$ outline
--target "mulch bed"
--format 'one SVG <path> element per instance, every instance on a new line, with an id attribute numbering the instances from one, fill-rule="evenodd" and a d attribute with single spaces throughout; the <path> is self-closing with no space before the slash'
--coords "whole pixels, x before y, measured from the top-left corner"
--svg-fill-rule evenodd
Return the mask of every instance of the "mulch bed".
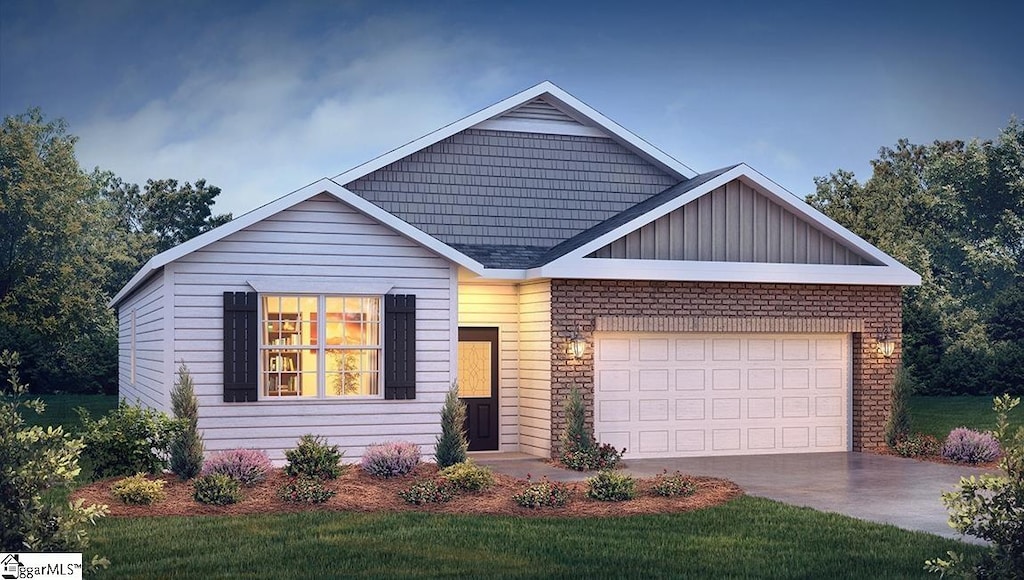
<path id="1" fill-rule="evenodd" d="M 423 464 L 406 476 L 390 479 L 378 479 L 353 466 L 336 480 L 326 482 L 326 487 L 339 493 L 322 505 L 286 502 L 276 496 L 276 490 L 290 479 L 279 469 L 274 470 L 267 481 L 251 488 L 243 488 L 244 498 L 240 503 L 226 506 L 214 506 L 197 503 L 192 496 L 192 486 L 172 475 L 164 475 L 166 498 L 153 506 L 125 505 L 109 491 L 116 478 L 95 482 L 76 491 L 72 496 L 87 503 L 107 504 L 113 517 L 224 515 L 287 513 L 311 511 L 386 512 L 414 512 L 527 516 L 580 517 L 603 517 L 686 512 L 722 504 L 742 495 L 742 489 L 733 482 L 709 477 L 693 477 L 698 490 L 693 496 L 665 498 L 651 494 L 652 479 L 638 479 L 639 498 L 623 502 L 603 502 L 585 498 L 585 483 L 568 483 L 573 495 L 566 507 L 530 509 L 517 506 L 510 497 L 525 487 L 526 481 L 495 473 L 495 486 L 481 492 L 464 493 L 447 503 L 418 506 L 406 503 L 397 494 L 419 480 L 433 477 L 437 470 L 434 464 Z"/>
<path id="2" fill-rule="evenodd" d="M 935 455 L 906 457 L 901 455 L 886 445 L 882 445 L 869 450 L 867 450 L 871 453 L 890 456 L 944 464 L 985 469 L 999 469 L 999 460 L 974 464 L 960 463 L 947 459 L 939 455 Z"/>

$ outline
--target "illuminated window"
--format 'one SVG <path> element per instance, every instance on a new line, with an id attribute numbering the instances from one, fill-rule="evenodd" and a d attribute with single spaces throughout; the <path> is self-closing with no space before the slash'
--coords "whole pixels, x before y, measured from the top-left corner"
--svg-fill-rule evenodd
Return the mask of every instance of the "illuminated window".
<path id="1" fill-rule="evenodd" d="M 264 295 L 261 301 L 262 328 L 261 345 L 262 392 L 264 397 L 307 397 L 311 398 L 380 397 L 381 323 L 381 302 L 380 297 L 315 295 Z"/>

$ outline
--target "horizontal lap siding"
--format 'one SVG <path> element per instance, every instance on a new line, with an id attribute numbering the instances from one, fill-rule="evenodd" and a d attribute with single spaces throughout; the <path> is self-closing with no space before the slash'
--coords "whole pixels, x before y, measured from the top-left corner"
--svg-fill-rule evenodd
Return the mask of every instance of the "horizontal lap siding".
<path id="1" fill-rule="evenodd" d="M 520 289 L 520 451 L 545 458 L 551 454 L 551 350 L 552 346 L 551 325 L 551 288 L 549 280 L 542 282 L 523 284 Z"/>
<path id="2" fill-rule="evenodd" d="M 169 410 L 169 393 L 168 380 L 165 374 L 165 349 L 164 275 L 162 270 L 118 307 L 119 335 L 119 396 L 121 400 L 161 410 Z M 135 382 L 131 381 L 131 339 L 133 310 L 135 314 L 136 356 Z"/>
<path id="3" fill-rule="evenodd" d="M 518 286 L 511 284 L 475 284 L 461 282 L 459 286 L 459 326 L 476 327 L 499 327 L 500 367 L 499 371 L 500 425 L 500 451 L 519 451 L 519 379 L 519 307 Z"/>
<path id="4" fill-rule="evenodd" d="M 193 374 L 200 403 L 200 425 L 208 451 L 245 447 L 267 450 L 273 459 L 282 460 L 284 450 L 293 447 L 299 436 L 308 433 L 323 435 L 346 451 L 348 460 L 357 460 L 367 444 L 388 440 L 407 440 L 419 444 L 425 454 L 430 455 L 439 427 L 439 410 L 450 381 L 452 303 L 451 299 L 452 267 L 450 263 L 329 196 L 321 195 L 233 234 L 176 262 L 174 272 L 175 360 L 186 360 Z M 365 400 L 357 401 L 314 400 L 260 401 L 253 403 L 223 403 L 222 398 L 222 292 L 227 291 L 252 291 L 246 280 L 296 278 L 296 292 L 301 292 L 303 279 L 315 278 L 322 282 L 336 281 L 348 287 L 360 282 L 393 284 L 392 293 L 417 295 L 417 399 L 408 401 Z"/>

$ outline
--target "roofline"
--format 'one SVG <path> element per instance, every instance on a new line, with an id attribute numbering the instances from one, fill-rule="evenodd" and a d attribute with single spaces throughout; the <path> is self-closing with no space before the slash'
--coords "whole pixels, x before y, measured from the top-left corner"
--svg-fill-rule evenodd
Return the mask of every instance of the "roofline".
<path id="1" fill-rule="evenodd" d="M 359 179 L 392 163 L 485 121 L 500 115 L 541 96 L 547 96 L 560 105 L 569 109 L 584 120 L 605 131 L 618 142 L 640 156 L 681 180 L 695 176 L 696 172 L 682 163 L 600 113 L 549 81 L 544 81 L 512 96 L 441 128 L 332 178 L 336 182 L 343 185 Z"/>
<path id="2" fill-rule="evenodd" d="M 152 274 L 167 264 L 216 242 L 230 235 L 322 193 L 326 193 L 443 257 L 480 275 L 485 269 L 483 264 L 464 254 L 329 179 L 324 178 L 247 213 L 227 223 L 165 251 L 151 258 L 107 304 L 115 308 Z"/>
<path id="3" fill-rule="evenodd" d="M 549 277 L 563 267 L 567 268 L 597 250 L 702 196 L 736 179 L 741 179 L 771 193 L 779 203 L 830 232 L 867 255 L 879 261 L 883 266 L 901 271 L 902 285 L 920 285 L 920 276 L 892 257 L 861 238 L 746 164 L 742 163 L 734 168 L 680 196 L 670 199 L 664 204 L 636 218 L 625 223 L 536 269 L 539 275 Z"/>

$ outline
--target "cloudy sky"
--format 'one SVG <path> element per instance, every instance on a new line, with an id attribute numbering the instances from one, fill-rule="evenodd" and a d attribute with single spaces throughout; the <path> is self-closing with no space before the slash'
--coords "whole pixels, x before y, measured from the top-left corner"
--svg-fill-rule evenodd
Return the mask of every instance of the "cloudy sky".
<path id="1" fill-rule="evenodd" d="M 917 143 L 949 138 L 993 138 L 1013 115 L 1024 116 L 1024 43 L 1019 27 L 1024 18 L 1024 2 L 957 1 L 735 2 L 533 2 L 242 1 L 0 0 L 0 114 L 12 115 L 38 105 L 49 118 L 63 117 L 79 140 L 78 155 L 83 167 L 108 169 L 134 183 L 151 178 L 206 179 L 224 189 L 217 210 L 241 213 L 323 177 L 334 175 L 546 79 L 700 172 L 743 160 L 799 196 L 813 191 L 813 178 L 843 167 L 866 179 L 878 148 L 905 137 Z"/>

